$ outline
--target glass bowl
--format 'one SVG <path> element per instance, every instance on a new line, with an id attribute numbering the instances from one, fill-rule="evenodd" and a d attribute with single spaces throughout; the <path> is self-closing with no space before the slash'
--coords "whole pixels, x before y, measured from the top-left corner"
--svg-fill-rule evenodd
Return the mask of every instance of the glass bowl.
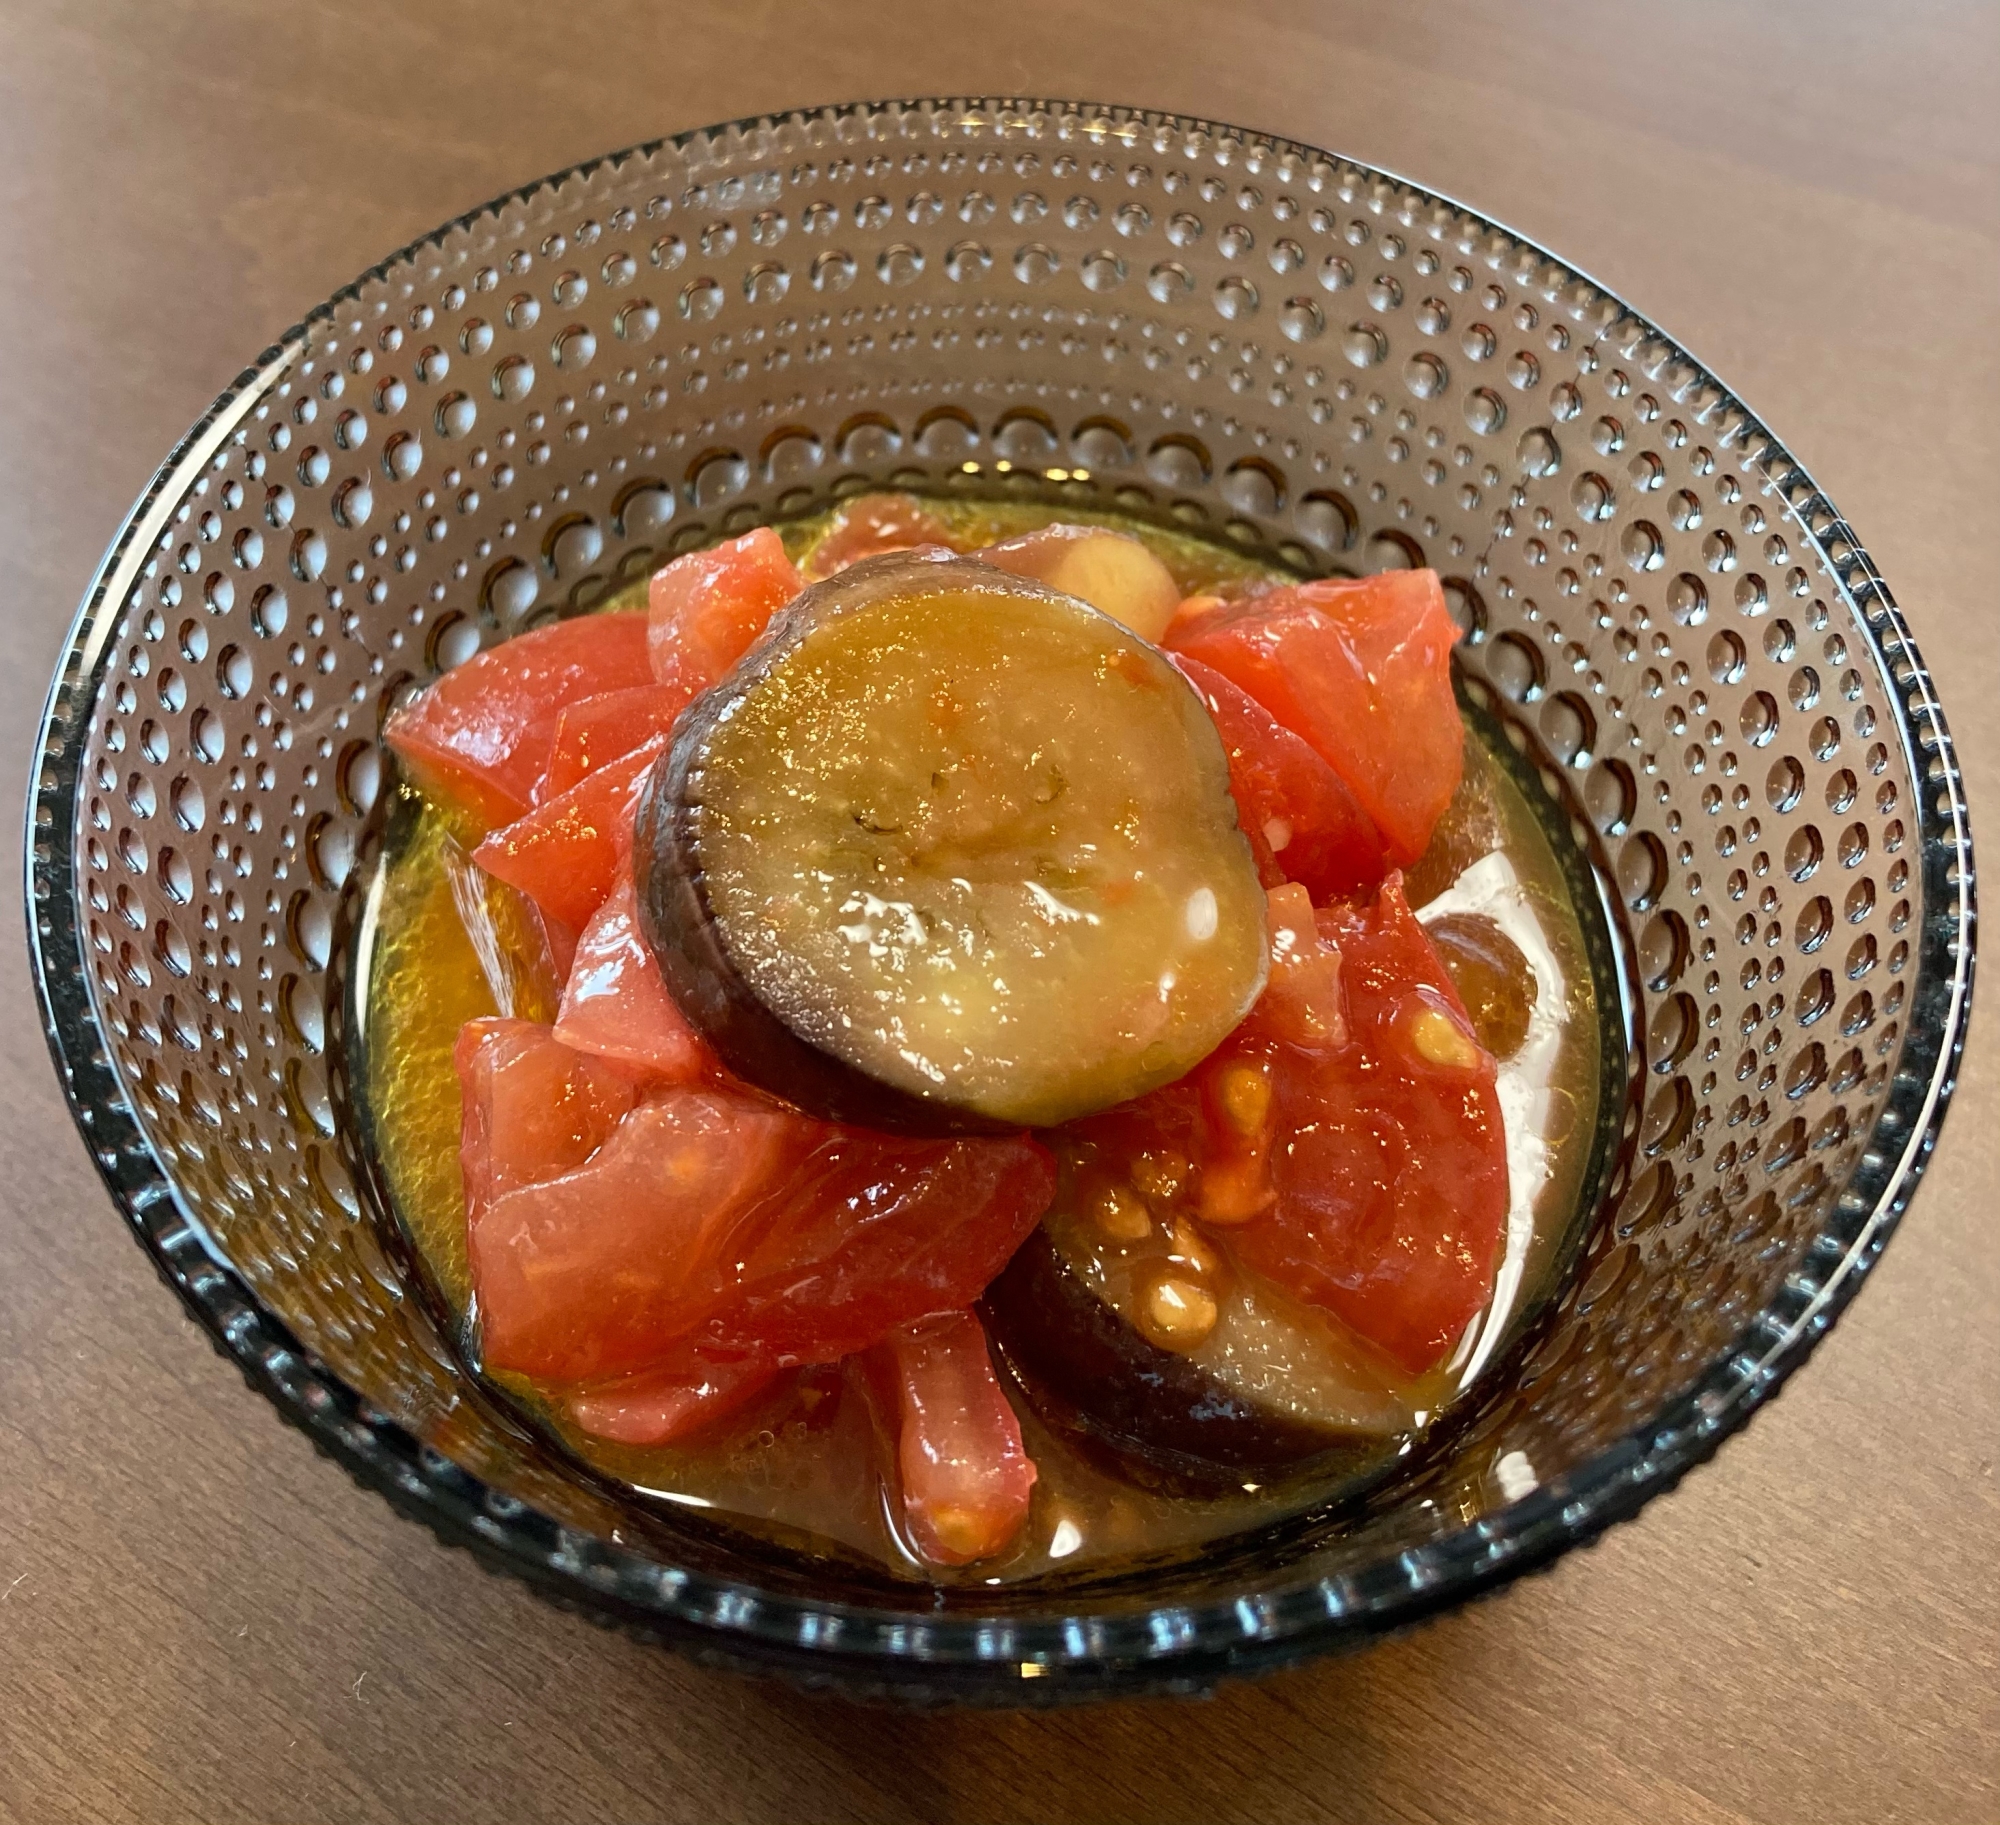
<path id="1" fill-rule="evenodd" d="M 831 108 L 722 125 L 611 156 L 505 196 L 383 262 L 256 358 L 175 451 L 124 525 L 83 605 L 47 706 L 28 830 L 32 941 L 48 1036 L 78 1123 L 121 1210 L 196 1318 L 283 1414 L 397 1507 L 559 1600 L 715 1660 L 867 1695 L 1000 1702 L 1191 1690 L 1365 1640 L 1546 1564 L 1671 1486 L 1777 1390 L 1851 1298 L 1911 1197 L 1944 1115 L 1968 1017 L 1974 881 L 1961 780 L 1931 680 L 1858 538 L 1779 441 L 1672 339 L 1572 266 L 1448 199 L 1326 152 L 1214 123 L 1075 102 L 938 100 Z M 943 1593 L 799 1557 L 685 1511 L 662 1514 L 577 1470 L 470 1377 L 433 1321 L 357 1135 L 344 1041 L 354 887 L 378 830 L 385 706 L 439 669 L 713 538 L 874 485 L 1026 491 L 1163 518 L 1314 572 L 1431 564 L 1450 580 L 1466 696 L 1502 719 L 1600 877 L 1632 1042 L 1614 1087 L 1604 1170 L 1568 1280 L 1491 1368 L 1485 1394 L 1377 1496 L 1113 1575 Z"/>

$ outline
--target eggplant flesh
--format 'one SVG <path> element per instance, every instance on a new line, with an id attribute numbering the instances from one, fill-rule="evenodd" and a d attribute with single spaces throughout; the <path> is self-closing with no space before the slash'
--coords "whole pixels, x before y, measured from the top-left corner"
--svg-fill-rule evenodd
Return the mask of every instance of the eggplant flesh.
<path id="1" fill-rule="evenodd" d="M 1139 1482 L 1184 1494 L 1207 1494 L 1362 1467 L 1379 1457 L 1385 1443 L 1414 1427 L 1413 1409 L 1338 1346 L 1323 1351 L 1329 1332 L 1266 1291 L 1240 1281 L 1220 1294 L 1221 1320 L 1201 1348 L 1191 1352 L 1162 1349 L 1141 1335 L 1090 1260 L 1066 1249 L 1052 1231 L 1059 1223 L 1038 1228 L 988 1290 L 982 1307 L 995 1345 L 1031 1401 L 1050 1423 L 1103 1449 Z"/>
<path id="2" fill-rule="evenodd" d="M 902 1132 L 949 1133 L 1049 1125 L 1124 1101 L 1185 1073 L 1240 1021 L 1262 988 L 1267 963 L 1261 887 L 1236 819 L 1223 748 L 1199 700 L 1156 650 L 1083 602 L 975 561 L 926 551 L 867 559 L 804 591 L 731 675 L 689 708 L 642 795 L 634 836 L 642 923 L 675 999 L 737 1075 L 816 1114 Z"/>

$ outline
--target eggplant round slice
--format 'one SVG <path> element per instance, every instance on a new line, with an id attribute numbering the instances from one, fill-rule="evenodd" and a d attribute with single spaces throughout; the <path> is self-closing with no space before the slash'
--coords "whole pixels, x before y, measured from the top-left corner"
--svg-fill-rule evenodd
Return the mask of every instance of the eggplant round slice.
<path id="1" fill-rule="evenodd" d="M 816 1114 L 902 1132 L 947 1133 L 1054 1124 L 1125 1100 L 1184 1074 L 1238 1024 L 1261 990 L 1267 965 L 1262 890 L 1229 793 L 1226 753 L 1199 699 L 1158 651 L 1086 603 L 981 563 L 933 551 L 866 559 L 802 593 L 736 670 L 687 711 L 641 799 L 634 841 L 643 925 L 676 1000 L 736 1074 Z"/>
<path id="2" fill-rule="evenodd" d="M 1417 1421 L 1407 1397 L 1332 1322 L 1229 1270 L 1212 1243 L 1190 1235 L 1186 1219 L 1170 1220 L 1131 1244 L 1107 1240 L 1061 1202 L 989 1288 L 983 1304 L 992 1338 L 1034 1404 L 1056 1426 L 1106 1449 L 1140 1480 L 1192 1493 L 1368 1464 Z M 1176 1340 L 1170 1332 L 1190 1295 L 1197 1308 L 1193 1327 Z M 1177 1289 L 1178 1299 L 1159 1301 L 1161 1289 Z"/>

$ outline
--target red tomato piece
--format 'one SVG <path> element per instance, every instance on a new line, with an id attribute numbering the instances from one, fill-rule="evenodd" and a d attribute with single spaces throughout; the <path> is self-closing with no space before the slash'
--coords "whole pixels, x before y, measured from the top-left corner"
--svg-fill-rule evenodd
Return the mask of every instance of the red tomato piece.
<path id="1" fill-rule="evenodd" d="M 903 1142 L 821 1123 L 738 1090 L 671 1087 L 638 1104 L 587 1162 L 566 1174 L 495 1197 L 469 1212 L 469 1248 L 489 1364 L 556 1380 L 589 1380 L 675 1365 L 691 1348 L 721 1359 L 758 1353 L 784 1364 L 832 1361 L 876 1342 L 892 1325 L 976 1298 L 1038 1221 L 1055 1188 L 1048 1152 L 1028 1138 Z"/>
<path id="2" fill-rule="evenodd" d="M 643 779 L 667 741 L 662 734 L 618 760 L 601 767 L 513 823 L 488 835 L 473 852 L 473 861 L 489 873 L 521 890 L 552 920 L 580 934 L 609 895 L 622 857 L 629 855 L 631 817 Z"/>
<path id="3" fill-rule="evenodd" d="M 579 935 L 575 929 L 555 919 L 536 906 L 535 915 L 541 929 L 555 979 L 566 983 L 573 966 Z"/>
<path id="4" fill-rule="evenodd" d="M 811 579 L 820 580 L 865 558 L 926 545 L 951 544 L 945 528 L 918 499 L 903 493 L 877 493 L 859 497 L 844 506 L 808 560 Z"/>
<path id="5" fill-rule="evenodd" d="M 1199 660 L 1180 653 L 1174 659 L 1212 715 L 1229 761 L 1232 793 L 1238 805 L 1239 819 L 1267 888 L 1293 879 L 1320 899 L 1373 887 L 1387 867 L 1383 837 L 1341 776 L 1306 741 L 1286 727 L 1244 689 Z"/>
<path id="6" fill-rule="evenodd" d="M 884 1429 L 893 1438 L 897 1484 L 909 1537 L 921 1557 L 935 1565 L 958 1566 L 994 1556 L 1011 1545 L 1027 1518 L 1038 1470 L 1024 1447 L 1019 1421 L 998 1381 L 980 1320 L 967 1310 L 926 1317 L 895 1330 L 870 1353 L 864 1370 Z"/>
<path id="7" fill-rule="evenodd" d="M 1322 1305 L 1412 1373 L 1422 1373 L 1448 1352 L 1489 1297 L 1509 1200 L 1505 1138 L 1495 1088 L 1496 1062 L 1476 1041 L 1444 965 L 1403 896 L 1400 876 L 1391 873 L 1373 904 L 1322 909 L 1320 919 L 1339 948 L 1351 1042 L 1333 1053 L 1273 1046 L 1276 1129 L 1283 1138 L 1270 1167 L 1277 1203 L 1228 1238 L 1240 1261 L 1298 1296 Z"/>
<path id="8" fill-rule="evenodd" d="M 495 826 L 524 815 L 548 764 L 561 711 L 573 701 L 650 681 L 645 618 L 626 613 L 574 618 L 518 635 L 447 672 L 389 719 L 384 737 L 422 790 L 463 805 Z"/>
<path id="9" fill-rule="evenodd" d="M 1307 743 L 1341 776 L 1384 839 L 1389 863 L 1401 867 L 1416 861 L 1459 782 L 1463 756 L 1463 730 L 1451 683 L 1450 654 L 1457 632 L 1435 572 L 1397 571 L 1357 581 L 1323 579 L 1250 596 L 1176 623 L 1166 644 L 1225 675 Z"/>
<path id="10" fill-rule="evenodd" d="M 766 1388 L 780 1372 L 768 1359 L 754 1354 L 730 1358 L 698 1355 L 689 1360 L 579 1392 L 568 1400 L 568 1411 L 579 1426 L 590 1435 L 616 1443 L 652 1447 L 678 1442 L 706 1430 L 741 1409 Z"/>
<path id="11" fill-rule="evenodd" d="M 466 1023 L 454 1049 L 462 1090 L 461 1161 L 469 1210 L 482 1208 L 493 1196 L 554 1177 L 582 1165 L 604 1143 L 633 1104 L 636 1094 L 630 1078 L 558 1042 L 545 1025 L 508 1018 L 483 1018 Z"/>
<path id="12" fill-rule="evenodd" d="M 579 1051 L 612 1061 L 651 1082 L 690 1083 L 719 1069 L 719 1061 L 689 1023 L 672 996 L 639 927 L 637 901 L 628 861 L 619 871 L 616 886 L 579 937 L 554 1029 L 555 1038 Z"/>
<path id="13" fill-rule="evenodd" d="M 693 694 L 686 686 L 651 683 L 579 700 L 565 707 L 560 714 L 548 765 L 535 794 L 539 804 L 559 796 L 594 771 L 668 732 Z"/>
<path id="14" fill-rule="evenodd" d="M 825 1140 L 775 1197 L 773 1209 L 713 1260 L 711 1279 L 686 1290 L 713 1303 L 699 1336 L 711 1348 L 765 1347 L 791 1362 L 832 1361 L 874 1343 L 892 1324 L 974 1302 L 1039 1222 L 1055 1192 L 1055 1166 L 1049 1151 L 1028 1136 L 927 1141 L 897 1139 L 854 1129 L 824 1128 Z"/>
<path id="15" fill-rule="evenodd" d="M 762 526 L 734 540 L 680 557 L 652 576 L 649 587 L 649 634 L 652 674 L 659 683 L 686 687 L 690 696 L 709 687 L 729 671 L 767 625 L 773 613 L 799 593 L 804 583 L 785 553 L 778 533 Z"/>
<path id="16" fill-rule="evenodd" d="M 468 1209 L 468 1246 L 487 1366 L 562 1381 L 596 1380 L 657 1366 L 684 1329 L 681 1291 L 800 1152 L 812 1145 L 814 1124 L 788 1111 L 731 1092 L 675 1089 L 632 1110 L 588 1161 L 556 1177 L 497 1193 Z"/>

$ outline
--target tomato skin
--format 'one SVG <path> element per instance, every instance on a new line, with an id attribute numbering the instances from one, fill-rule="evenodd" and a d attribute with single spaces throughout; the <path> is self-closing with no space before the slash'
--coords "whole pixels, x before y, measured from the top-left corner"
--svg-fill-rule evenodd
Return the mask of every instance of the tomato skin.
<path id="1" fill-rule="evenodd" d="M 1328 579 L 1284 587 L 1179 617 L 1165 644 L 1226 676 L 1308 744 L 1340 775 L 1383 838 L 1389 864 L 1406 868 L 1423 853 L 1435 824 L 1458 785 L 1463 763 L 1463 730 L 1451 683 L 1450 656 L 1457 633 L 1435 572 L 1402 570 L 1358 581 Z"/>
<path id="2" fill-rule="evenodd" d="M 810 580 L 818 581 L 868 557 L 933 544 L 951 544 L 945 529 L 915 497 L 901 493 L 878 493 L 861 496 L 845 505 L 809 558 Z"/>
<path id="3" fill-rule="evenodd" d="M 467 807 L 491 825 L 505 824 L 527 813 L 554 746 L 558 719 L 572 701 L 650 682 L 646 622 L 635 614 L 578 617 L 517 635 L 446 673 L 389 719 L 384 737 L 413 779 L 428 793 Z"/>
<path id="4" fill-rule="evenodd" d="M 1239 808 L 1239 819 L 1267 888 L 1296 880 L 1317 900 L 1374 887 L 1386 869 L 1384 838 L 1341 776 L 1303 739 L 1282 724 L 1248 692 L 1204 662 L 1180 652 L 1173 658 L 1211 714 L 1228 757 L 1232 792 Z"/>
<path id="5" fill-rule="evenodd" d="M 648 683 L 571 702 L 560 713 L 547 769 L 536 788 L 535 801 L 539 805 L 561 795 L 593 772 L 667 733 L 694 693 L 684 686 Z"/>
<path id="6" fill-rule="evenodd" d="M 997 1380 L 982 1324 L 970 1311 L 955 1311 L 929 1316 L 893 1331 L 869 1353 L 863 1369 L 882 1430 L 893 1440 L 897 1487 L 908 1534 L 920 1557 L 937 1566 L 959 1566 L 994 1556 L 1013 1542 L 1027 1518 L 1038 1471 L 1024 1446 L 1019 1422 Z"/>
<path id="7" fill-rule="evenodd" d="M 628 859 L 620 868 L 615 887 L 581 934 L 562 995 L 553 1035 L 576 1050 L 605 1059 L 651 1083 L 689 1083 L 720 1074 L 721 1063 L 676 1005 L 639 926 L 637 902 Z"/>
<path id="8" fill-rule="evenodd" d="M 1475 1041 L 1446 969 L 1391 874 L 1372 905 L 1321 908 L 1319 922 L 1339 947 L 1351 1043 L 1331 1054 L 1274 1046 L 1276 1121 L 1281 1139 L 1270 1168 L 1278 1199 L 1269 1213 L 1229 1235 L 1240 1262 L 1308 1301 L 1325 1307 L 1414 1375 L 1432 1367 L 1455 1343 L 1489 1298 L 1508 1206 L 1507 1149 L 1495 1087 L 1496 1063 Z"/>
<path id="9" fill-rule="evenodd" d="M 649 588 L 649 646 L 653 676 L 660 684 L 686 687 L 690 697 L 725 676 L 764 629 L 773 614 L 801 591 L 804 582 L 786 555 L 778 533 L 761 526 L 739 538 L 678 558 L 651 577 Z"/>
<path id="10" fill-rule="evenodd" d="M 632 810 L 649 768 L 666 745 L 666 735 L 657 735 L 636 750 L 591 772 L 567 791 L 538 806 L 513 823 L 488 835 L 472 853 L 476 865 L 527 894 L 549 919 L 580 934 L 612 891 L 622 858 L 630 855 Z"/>

